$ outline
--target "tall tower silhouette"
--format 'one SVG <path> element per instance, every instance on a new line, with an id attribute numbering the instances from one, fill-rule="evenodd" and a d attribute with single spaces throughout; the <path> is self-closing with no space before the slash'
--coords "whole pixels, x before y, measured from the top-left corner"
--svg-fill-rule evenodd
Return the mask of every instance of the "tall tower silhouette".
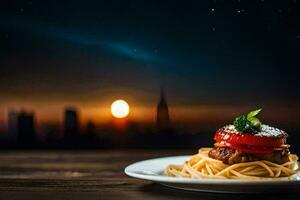
<path id="1" fill-rule="evenodd" d="M 73 142 L 77 140 L 79 135 L 78 115 L 77 109 L 72 107 L 67 107 L 66 109 L 65 107 L 64 125 L 64 139 L 65 139 L 69 142 Z"/>
<path id="2" fill-rule="evenodd" d="M 169 115 L 168 106 L 165 96 L 163 88 L 161 88 L 160 91 L 160 98 L 159 102 L 157 106 L 156 120 L 156 124 L 157 128 L 162 129 L 171 127 L 170 126 L 170 119 Z"/>
<path id="3" fill-rule="evenodd" d="M 14 110 L 10 110 L 8 113 L 7 123 L 8 125 L 7 124 L 8 130 L 9 138 L 14 144 L 17 140 L 18 134 L 18 112 Z"/>
<path id="4" fill-rule="evenodd" d="M 35 131 L 35 126 L 34 113 L 31 113 L 23 111 L 18 115 L 17 124 L 18 122 L 18 128 L 17 126 L 18 132 L 18 142 L 19 146 L 24 147 L 32 147 L 36 144 Z"/>

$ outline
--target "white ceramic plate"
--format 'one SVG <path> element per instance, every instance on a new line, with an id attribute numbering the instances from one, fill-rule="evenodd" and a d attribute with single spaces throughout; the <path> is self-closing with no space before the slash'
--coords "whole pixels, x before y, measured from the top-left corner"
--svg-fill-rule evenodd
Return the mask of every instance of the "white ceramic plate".
<path id="1" fill-rule="evenodd" d="M 300 192 L 300 172 L 288 178 L 283 178 L 268 180 L 243 180 L 221 179 L 209 179 L 205 178 L 201 179 L 193 179 L 185 178 L 169 177 L 164 175 L 163 172 L 166 166 L 170 164 L 182 164 L 186 160 L 188 160 L 190 156 L 175 156 L 173 157 L 166 157 L 153 159 L 137 162 L 126 167 L 125 172 L 127 175 L 135 178 L 153 181 L 170 187 L 187 190 L 196 191 L 216 192 L 221 193 L 263 193 L 270 192 L 268 193 L 281 192 Z"/>

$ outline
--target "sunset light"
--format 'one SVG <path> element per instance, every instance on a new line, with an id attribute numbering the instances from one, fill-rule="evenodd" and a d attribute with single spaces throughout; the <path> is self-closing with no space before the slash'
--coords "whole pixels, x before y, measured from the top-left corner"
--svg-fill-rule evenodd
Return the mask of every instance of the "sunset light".
<path id="1" fill-rule="evenodd" d="M 117 100 L 113 102 L 111 106 L 111 112 L 114 117 L 119 118 L 123 118 L 127 116 L 128 116 L 129 112 L 129 106 L 127 102 L 123 100 Z"/>
<path id="2" fill-rule="evenodd" d="M 300 0 L 273 1 L 269 0 L 251 0 L 162 1 L 83 1 L 79 0 L 63 1 L 13 0 L 0 2 L 0 132 L 0 200 L 4 198 L 41 200 L 58 199 L 87 199 L 100 196 L 101 200 L 152 199 L 211 199 L 218 197 L 225 199 L 244 199 L 251 195 L 262 196 L 267 200 L 288 199 L 300 199 L 300 92 L 300 67 Z"/>

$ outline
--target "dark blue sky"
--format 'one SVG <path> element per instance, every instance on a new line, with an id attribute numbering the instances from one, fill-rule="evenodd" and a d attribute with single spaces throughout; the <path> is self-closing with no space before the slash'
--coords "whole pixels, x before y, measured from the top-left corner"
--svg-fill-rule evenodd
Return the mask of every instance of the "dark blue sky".
<path id="1" fill-rule="evenodd" d="M 0 80 L 1 108 L 17 105 L 40 102 L 45 103 L 52 102 L 63 105 L 69 102 L 92 104 L 114 97 L 123 97 L 131 99 L 141 105 L 148 105 L 156 101 L 160 85 L 164 86 L 171 104 L 183 106 L 197 105 L 241 105 L 252 106 L 261 105 L 298 106 L 300 97 L 298 92 L 300 84 L 298 76 L 300 64 L 300 2 L 296 0 L 268 1 L 239 0 L 231 1 L 220 0 L 210 1 L 115 1 L 5 1 L 1 4 L 0 13 Z"/>

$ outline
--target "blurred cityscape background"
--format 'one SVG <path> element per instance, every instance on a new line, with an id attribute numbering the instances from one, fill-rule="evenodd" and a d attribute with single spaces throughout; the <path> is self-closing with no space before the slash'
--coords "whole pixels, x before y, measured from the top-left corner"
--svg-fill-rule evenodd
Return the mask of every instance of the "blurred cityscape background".
<path id="1" fill-rule="evenodd" d="M 200 134 L 190 133 L 185 129 L 176 129 L 177 126 L 171 122 L 168 105 L 163 89 L 161 89 L 159 98 L 155 110 L 154 122 L 148 123 L 140 123 L 131 121 L 129 117 L 117 118 L 112 115 L 109 123 L 99 125 L 91 120 L 83 124 L 80 119 L 80 110 L 75 107 L 66 107 L 63 111 L 63 118 L 61 123 L 47 123 L 37 126 L 37 117 L 34 111 L 20 110 L 16 110 L 12 109 L 7 112 L 7 123 L 6 130 L 2 130 L 0 141 L 2 148 L 125 148 L 180 148 L 195 147 L 201 144 L 207 144 L 212 143 L 212 139 L 213 133 L 207 134 L 204 132 Z"/>
<path id="2" fill-rule="evenodd" d="M 177 124 L 172 122 L 166 97 L 163 89 L 161 89 L 153 117 L 153 121 L 148 123 L 136 122 L 130 120 L 130 115 L 123 118 L 117 118 L 112 115 L 109 122 L 100 124 L 96 123 L 92 120 L 82 123 L 79 108 L 69 106 L 64 108 L 63 113 L 63 117 L 60 123 L 49 123 L 37 124 L 37 116 L 34 111 L 28 111 L 24 109 L 18 110 L 10 109 L 7 113 L 7 124 L 6 129 L 2 129 L 0 140 L 1 148 L 16 148 L 22 149 L 27 148 L 32 149 L 36 148 L 43 149 L 66 149 L 101 148 L 103 149 L 112 148 L 197 148 L 203 146 L 209 146 L 213 145 L 213 135 L 216 130 L 226 124 L 231 123 L 234 117 L 229 121 L 218 124 L 198 125 L 196 129 L 191 127 Z M 300 128 L 295 126 L 293 127 L 286 127 L 291 133 L 292 139 L 288 140 L 293 144 L 293 149 L 299 146 L 299 134 L 295 132 Z"/>
<path id="3" fill-rule="evenodd" d="M 293 151 L 300 150 L 300 81 L 299 76 L 300 70 L 300 2 L 296 0 L 244 0 L 162 1 L 114 0 L 108 1 L 71 1 L 3 0 L 0 9 L 0 148 L 37 148 L 42 149 L 55 148 L 196 148 L 213 144 L 213 134 L 219 128 L 232 122 L 235 117 L 258 108 L 263 108 L 260 118 L 262 122 L 289 132 L 289 142 Z M 110 110 L 110 104 L 118 99 L 125 99 L 130 107 L 130 114 L 122 119 L 113 117 Z"/>

